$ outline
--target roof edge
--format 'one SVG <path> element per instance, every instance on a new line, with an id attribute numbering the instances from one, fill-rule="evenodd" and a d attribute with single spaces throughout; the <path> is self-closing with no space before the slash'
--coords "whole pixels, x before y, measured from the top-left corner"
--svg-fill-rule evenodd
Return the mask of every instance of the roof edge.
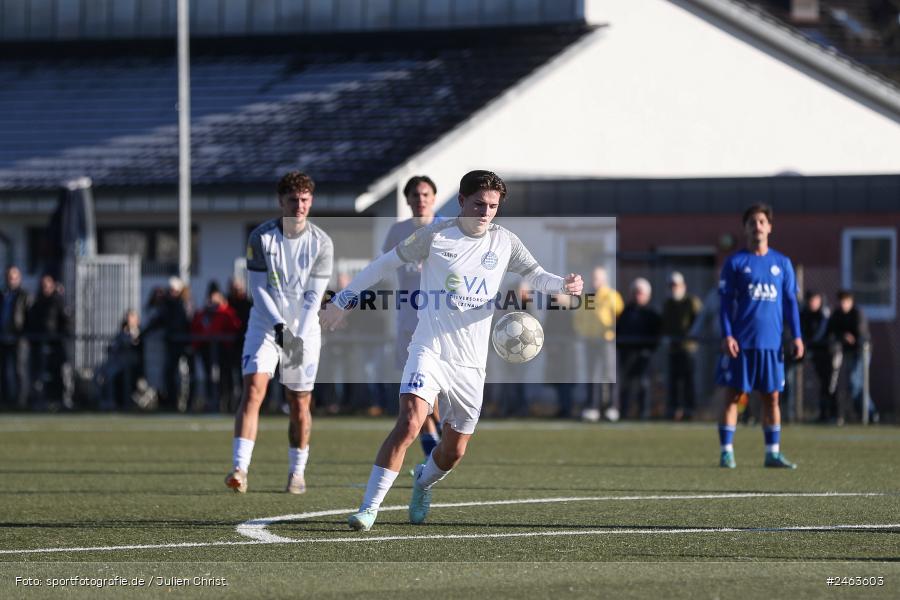
<path id="1" fill-rule="evenodd" d="M 443 150 L 446 145 L 451 144 L 459 137 L 510 102 L 516 101 L 523 90 L 545 77 L 548 72 L 560 64 L 572 60 L 593 42 L 598 34 L 606 29 L 607 24 L 593 24 L 585 27 L 586 33 L 523 77 L 430 144 L 423 148 L 370 183 L 364 192 L 357 197 L 355 204 L 356 212 L 362 213 L 391 191 L 403 184 L 397 182 L 407 177 L 416 170 L 415 165 L 422 161 L 427 155 Z"/>
<path id="2" fill-rule="evenodd" d="M 793 27 L 773 17 L 764 11 L 741 0 L 668 0 L 674 4 L 691 6 L 720 19 L 742 31 L 782 52 L 864 97 L 900 119 L 900 86 L 850 58 L 822 46 L 806 37 Z"/>

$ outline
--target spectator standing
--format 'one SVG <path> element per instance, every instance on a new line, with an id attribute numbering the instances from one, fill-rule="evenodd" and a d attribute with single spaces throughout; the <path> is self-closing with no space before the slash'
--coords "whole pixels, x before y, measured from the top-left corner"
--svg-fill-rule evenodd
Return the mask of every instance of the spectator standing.
<path id="1" fill-rule="evenodd" d="M 247 331 L 252 304 L 252 300 L 247 292 L 245 282 L 241 279 L 231 278 L 229 282 L 229 289 L 227 297 L 228 304 L 234 309 L 240 323 L 240 328 L 235 338 L 232 367 L 233 379 L 237 385 L 241 382 L 241 348 Z M 233 397 L 238 398 L 241 392 L 238 386 L 233 393 Z M 229 412 L 236 408 L 229 405 Z"/>
<path id="2" fill-rule="evenodd" d="M 618 331 L 619 369 L 623 376 L 620 394 L 621 417 L 629 418 L 630 402 L 633 390 L 637 392 L 640 419 L 647 419 L 651 416 L 650 397 L 651 380 L 650 375 L 650 363 L 654 352 L 658 345 L 661 331 L 661 317 L 649 304 L 653 290 L 648 280 L 638 277 L 632 284 L 630 290 L 630 299 L 619 318 Z"/>
<path id="3" fill-rule="evenodd" d="M 593 298 L 585 298 L 586 305 L 583 310 L 576 311 L 573 324 L 577 334 L 584 343 L 587 366 L 587 397 L 581 418 L 586 421 L 598 421 L 603 408 L 605 417 L 612 421 L 618 420 L 619 416 L 616 369 L 616 323 L 624 308 L 623 300 L 618 291 L 610 287 L 607 270 L 603 267 L 597 265 L 592 272 Z"/>
<path id="4" fill-rule="evenodd" d="M 51 403 L 65 402 L 65 387 L 63 371 L 67 360 L 66 343 L 71 332 L 70 321 L 62 296 L 57 289 L 57 283 L 51 275 L 45 274 L 40 278 L 39 291 L 26 316 L 26 330 L 31 339 L 30 344 L 30 366 L 34 407 L 45 408 Z"/>
<path id="5" fill-rule="evenodd" d="M 186 292 L 183 282 L 178 277 L 171 277 L 168 282 L 168 292 L 163 301 L 160 316 L 166 346 L 164 367 L 165 385 L 160 396 L 160 410 L 178 411 L 182 387 L 182 380 L 181 359 L 187 355 L 190 324 L 185 300 Z"/>
<path id="6" fill-rule="evenodd" d="M 231 366 L 234 362 L 235 344 L 235 335 L 241 330 L 241 323 L 235 310 L 229 304 L 216 283 L 212 282 L 210 286 L 205 307 L 194 314 L 191 326 L 191 333 L 194 351 L 201 357 L 205 376 L 207 411 L 224 409 L 232 405 L 232 392 L 234 385 Z"/>
<path id="7" fill-rule="evenodd" d="M 830 339 L 834 341 L 835 358 L 834 363 L 838 382 L 841 369 L 845 373 L 849 387 L 849 393 L 854 409 L 861 415 L 863 408 L 863 381 L 865 369 L 869 366 L 863 363 L 863 346 L 870 341 L 868 322 L 861 309 L 856 306 L 853 293 L 848 290 L 842 290 L 838 292 L 838 307 L 828 320 L 827 331 Z M 879 420 L 873 404 L 868 398 L 869 418 L 871 422 Z M 840 423 L 843 415 L 837 416 Z"/>
<path id="8" fill-rule="evenodd" d="M 16 266 L 11 266 L 6 269 L 5 279 L 6 283 L 5 289 L 0 294 L 0 406 L 22 409 L 27 406 L 28 380 L 27 372 L 28 362 L 28 344 L 24 336 L 29 299 L 27 293 L 21 286 L 21 272 Z"/>
<path id="9" fill-rule="evenodd" d="M 829 422 L 837 419 L 837 410 L 835 394 L 837 381 L 834 372 L 832 361 L 832 353 L 827 332 L 830 310 L 824 301 L 823 294 L 809 289 L 806 293 L 805 302 L 800 314 L 800 323 L 803 341 L 809 355 L 818 384 L 819 390 L 819 422 Z"/>
<path id="10" fill-rule="evenodd" d="M 701 301 L 696 297 L 687 293 L 687 288 L 683 275 L 676 270 L 669 275 L 670 296 L 665 300 L 662 316 L 662 333 L 668 340 L 668 402 L 666 414 L 667 418 L 678 420 L 685 419 L 689 420 L 693 417 L 696 392 L 694 376 L 696 364 L 697 342 L 687 337 L 702 308 Z"/>

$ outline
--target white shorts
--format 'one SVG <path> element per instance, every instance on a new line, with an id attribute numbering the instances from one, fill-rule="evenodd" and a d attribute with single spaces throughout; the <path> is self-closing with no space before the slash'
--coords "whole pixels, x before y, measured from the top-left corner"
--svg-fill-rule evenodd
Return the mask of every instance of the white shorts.
<path id="1" fill-rule="evenodd" d="M 270 331 L 264 332 L 254 331 L 250 328 L 245 337 L 242 354 L 242 375 L 247 375 L 257 373 L 266 373 L 272 376 L 282 357 L 282 351 L 275 342 L 274 333 Z M 317 335 L 303 337 L 303 355 L 301 367 L 280 370 L 279 377 L 280 383 L 292 391 L 309 391 L 313 389 L 319 364 L 321 337 Z"/>
<path id="2" fill-rule="evenodd" d="M 409 344 L 409 354 L 400 384 L 400 394 L 413 394 L 425 400 L 429 406 L 429 413 L 433 412 L 435 402 L 442 391 L 444 400 L 440 406 L 442 423 L 463 434 L 473 434 L 478 421 L 482 407 L 485 376 L 485 369 L 456 365 L 441 360 L 435 352 L 419 344 Z"/>

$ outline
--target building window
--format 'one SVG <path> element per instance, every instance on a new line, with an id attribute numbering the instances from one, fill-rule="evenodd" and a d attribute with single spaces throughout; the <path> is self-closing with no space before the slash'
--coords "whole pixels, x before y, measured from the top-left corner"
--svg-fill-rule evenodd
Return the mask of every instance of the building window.
<path id="1" fill-rule="evenodd" d="M 896 316 L 897 264 L 897 230 L 890 228 L 855 228 L 844 230 L 842 236 L 842 286 L 853 291 L 856 302 L 863 310 L 869 319 L 874 321 L 893 320 Z"/>
<path id="2" fill-rule="evenodd" d="M 174 227 L 127 227 L 110 226 L 98 228 L 98 252 L 106 254 L 140 255 L 142 260 L 142 274 L 146 276 L 166 276 L 178 274 L 178 230 Z M 196 272 L 198 264 L 198 240 L 197 227 L 192 227 L 192 246 L 191 271 Z"/>

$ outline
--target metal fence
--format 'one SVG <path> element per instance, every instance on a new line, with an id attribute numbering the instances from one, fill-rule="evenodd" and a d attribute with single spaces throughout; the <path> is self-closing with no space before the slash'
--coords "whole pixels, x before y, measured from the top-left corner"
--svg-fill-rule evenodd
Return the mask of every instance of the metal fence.
<path id="1" fill-rule="evenodd" d="M 73 366 L 78 371 L 93 370 L 106 360 L 109 343 L 119 332 L 123 315 L 128 309 L 137 310 L 140 306 L 140 282 L 141 272 L 140 257 L 133 255 L 101 255 L 92 257 L 79 258 L 76 263 L 74 306 L 74 332 L 75 336 Z"/>

